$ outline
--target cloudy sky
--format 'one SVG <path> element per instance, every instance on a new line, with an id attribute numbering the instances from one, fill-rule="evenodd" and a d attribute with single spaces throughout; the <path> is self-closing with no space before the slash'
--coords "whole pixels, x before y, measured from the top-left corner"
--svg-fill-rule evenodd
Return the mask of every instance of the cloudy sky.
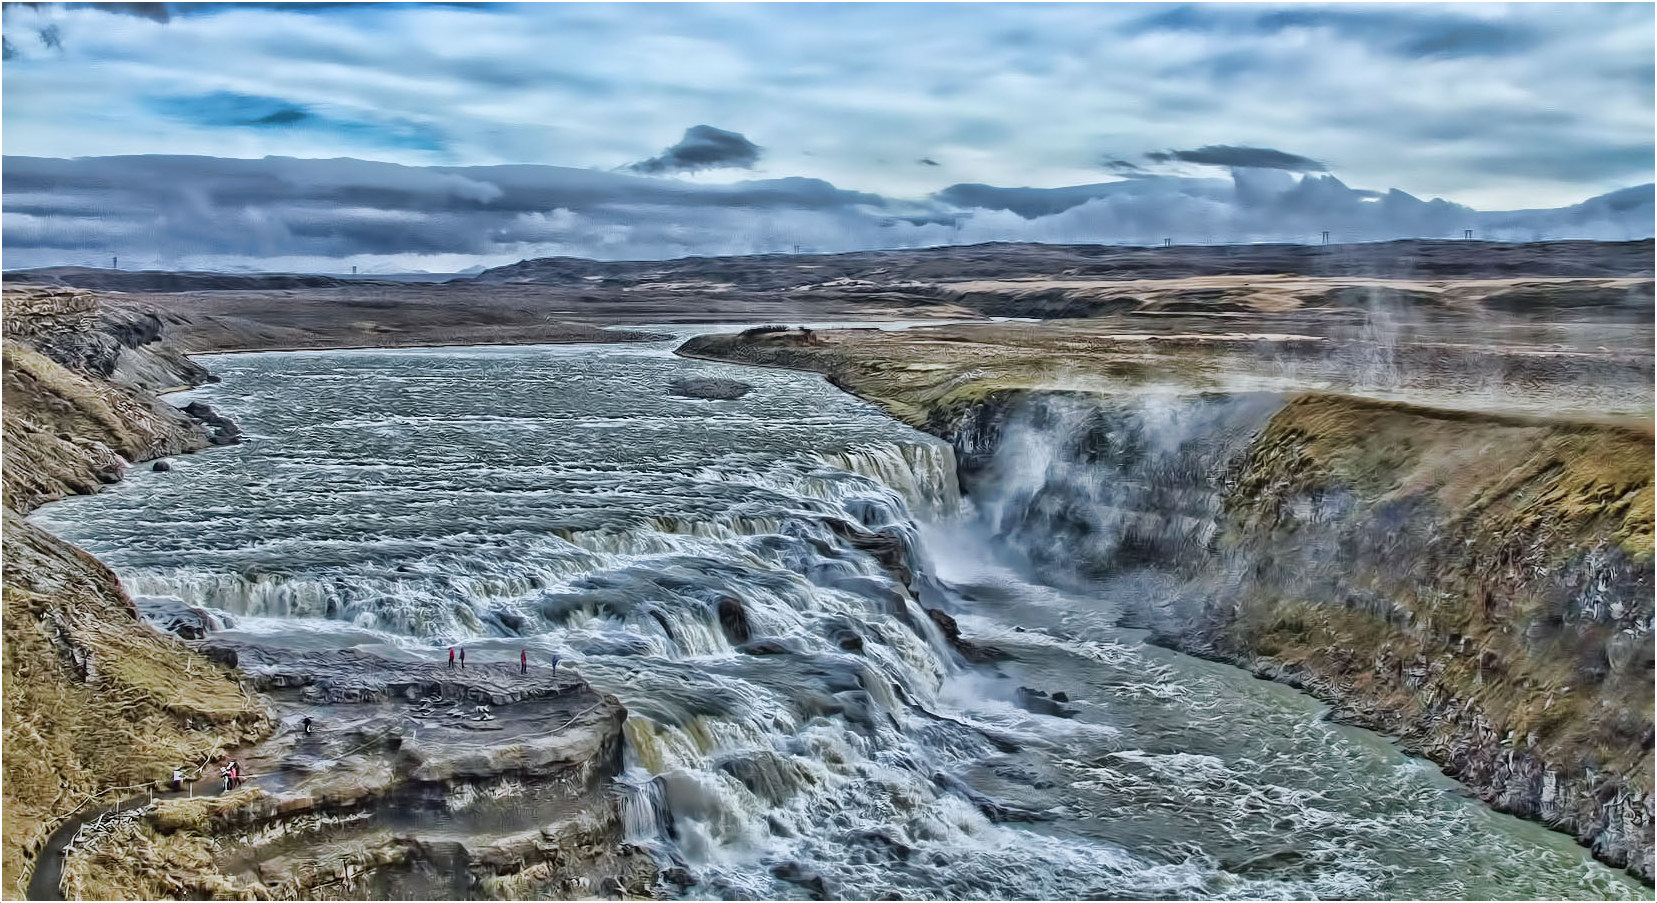
<path id="1" fill-rule="evenodd" d="M 432 210 L 342 194 L 342 177 L 400 190 L 414 168 L 538 164 L 593 173 L 590 181 L 560 171 L 542 175 L 564 186 L 591 182 L 625 194 L 633 212 L 584 223 L 598 209 L 542 192 L 533 206 L 497 197 L 470 198 L 513 222 L 538 214 L 542 231 L 501 242 L 441 246 L 283 244 L 282 229 L 267 229 L 261 246 L 198 246 L 176 223 L 193 202 L 206 221 L 229 216 L 223 168 L 163 166 L 172 235 L 135 255 L 299 261 L 364 255 L 441 265 L 474 255 L 487 262 L 543 247 L 609 255 L 757 249 L 798 237 L 830 246 L 948 241 L 966 211 L 978 236 L 1081 239 L 1109 223 L 1041 224 L 1042 217 L 1114 203 L 1113 223 L 1128 217 L 1123 192 L 1189 197 L 1190 232 L 1226 240 L 1257 236 L 1259 221 L 1232 215 L 1250 187 L 1279 194 L 1300 181 L 1433 198 L 1484 211 L 1559 207 L 1653 180 L 1653 6 L 1649 4 L 1303 5 L 1064 4 L 492 5 L 446 4 L 10 4 L 5 4 L 4 129 L 7 266 L 122 245 L 138 199 L 97 194 L 136 164 L 92 161 L 42 177 L 44 159 L 161 154 L 240 158 L 354 158 L 401 166 L 347 172 L 309 168 L 295 192 L 230 193 L 291 232 L 298 212 L 355 203 L 359 220 Z M 675 231 L 737 227 L 736 215 L 659 217 L 660 195 L 707 197 L 714 212 L 737 209 L 735 183 L 790 180 L 771 238 L 658 244 Z M 983 205 L 972 185 L 1043 189 L 1094 186 L 1068 207 L 1065 194 L 1040 196 L 1046 212 Z M 839 213 L 811 227 L 793 221 L 802 178 L 825 181 Z M 560 218 L 568 227 L 640 227 L 607 249 L 559 238 Z M 1377 236 L 1376 214 L 1353 220 L 1324 216 L 1357 238 Z M 1100 183 L 1142 182 L 1145 186 L 1099 198 Z M 1180 224 L 1132 220 L 1142 235 Z M 482 195 L 506 190 L 479 175 Z M 1388 228 L 1416 228 L 1388 214 Z"/>

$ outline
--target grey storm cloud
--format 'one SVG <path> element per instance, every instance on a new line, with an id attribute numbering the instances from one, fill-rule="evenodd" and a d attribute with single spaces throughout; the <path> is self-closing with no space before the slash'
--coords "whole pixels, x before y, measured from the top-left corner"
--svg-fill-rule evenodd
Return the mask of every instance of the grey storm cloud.
<path id="1" fill-rule="evenodd" d="M 171 20 L 173 8 L 179 4 L 159 2 L 98 2 L 81 4 L 66 4 L 71 7 L 83 7 L 110 13 L 147 19 L 165 24 Z"/>
<path id="2" fill-rule="evenodd" d="M 1145 157 L 1153 162 L 1162 163 L 1175 161 L 1222 167 L 1272 169 L 1294 172 L 1327 172 L 1325 164 L 1307 157 L 1269 148 L 1223 145 L 1208 145 L 1190 150 L 1172 150 L 1147 153 Z"/>
<path id="3" fill-rule="evenodd" d="M 920 200 L 893 199 L 800 177 L 711 184 L 543 165 L 423 167 L 351 159 L 231 158 L 152 155 L 77 159 L 5 156 L 3 174 L 5 265 L 11 267 L 96 263 L 116 254 L 141 266 L 342 271 L 339 261 L 380 260 L 408 268 L 437 255 L 491 263 L 554 255 L 625 259 L 777 252 L 796 245 L 822 252 L 990 241 L 1158 244 L 1166 237 L 1179 241 L 1309 241 L 1328 229 L 1341 241 L 1457 236 L 1469 228 L 1488 238 L 1645 238 L 1653 233 L 1653 188 L 1646 184 L 1559 209 L 1486 213 L 1442 200 L 1352 188 L 1332 176 L 1259 168 L 1235 168 L 1228 178 L 1184 178 L 1160 175 L 1060 188 L 1017 188 L 961 183 Z"/>
<path id="4" fill-rule="evenodd" d="M 696 171 L 718 168 L 751 168 L 760 158 L 761 148 L 740 134 L 706 125 L 696 125 L 687 129 L 679 142 L 663 151 L 660 155 L 628 165 L 625 169 L 635 172 L 652 175 Z"/>
<path id="5" fill-rule="evenodd" d="M 1173 4 L 1130 24 L 1128 33 L 1176 32 L 1247 36 L 1275 35 L 1295 30 L 1317 31 L 1368 44 L 1391 54 L 1410 59 L 1499 57 L 1520 53 L 1535 47 L 1543 38 L 1533 24 L 1483 18 L 1450 9 L 1427 9 L 1417 6 L 1307 6 L 1285 9 L 1273 9 L 1240 4 Z"/>

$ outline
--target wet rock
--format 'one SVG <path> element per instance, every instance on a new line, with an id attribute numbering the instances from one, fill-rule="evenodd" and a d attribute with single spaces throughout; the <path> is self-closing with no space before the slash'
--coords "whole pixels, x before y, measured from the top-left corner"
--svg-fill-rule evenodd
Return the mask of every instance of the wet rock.
<path id="1" fill-rule="evenodd" d="M 720 626 L 728 641 L 734 645 L 746 644 L 751 638 L 751 629 L 746 612 L 740 600 L 734 597 L 728 596 L 720 599 L 717 605 L 717 615 Z"/>
<path id="2" fill-rule="evenodd" d="M 698 881 L 686 868 L 675 866 L 664 870 L 660 874 L 660 880 L 664 883 L 671 884 L 683 889 L 698 885 Z"/>
<path id="3" fill-rule="evenodd" d="M 204 425 L 209 431 L 209 441 L 215 445 L 226 445 L 238 443 L 241 438 L 241 432 L 238 426 L 211 406 L 199 401 L 192 401 L 181 410 L 188 416 Z"/>
<path id="4" fill-rule="evenodd" d="M 737 651 L 749 655 L 762 656 L 799 654 L 800 650 L 792 645 L 781 640 L 773 639 L 761 639 L 742 644 L 737 647 Z"/>
<path id="5" fill-rule="evenodd" d="M 768 751 L 760 751 L 750 755 L 727 759 L 716 765 L 719 770 L 734 777 L 755 794 L 775 806 L 781 805 L 812 780 L 808 772 L 791 758 Z"/>
<path id="6" fill-rule="evenodd" d="M 933 781 L 936 786 L 956 793 L 968 800 L 992 821 L 998 823 L 1041 821 L 1052 820 L 1050 815 L 998 802 L 972 787 L 961 779 L 943 772 L 933 774 Z"/>
<path id="7" fill-rule="evenodd" d="M 168 472 L 173 469 L 171 463 L 164 459 L 155 461 L 151 469 L 156 472 Z"/>
<path id="8" fill-rule="evenodd" d="M 237 668 L 239 664 L 239 654 L 235 648 L 221 646 L 215 647 L 209 646 L 198 649 L 204 656 L 210 660 L 230 668 Z"/>
<path id="9" fill-rule="evenodd" d="M 736 380 L 719 378 L 681 377 L 671 381 L 669 387 L 670 394 L 684 397 L 714 400 L 734 400 L 743 397 L 752 390 L 753 386 Z"/>
<path id="10" fill-rule="evenodd" d="M 213 619 L 207 611 L 187 605 L 179 599 L 164 597 L 138 597 L 135 601 L 140 615 L 144 620 L 162 630 L 188 640 L 201 640 L 215 627 Z"/>
<path id="11" fill-rule="evenodd" d="M 901 585 L 912 586 L 915 574 L 909 564 L 909 550 L 901 534 L 894 530 L 870 531 L 844 520 L 832 519 L 825 523 L 838 536 L 854 547 L 873 556 Z"/>
<path id="12" fill-rule="evenodd" d="M 952 616 L 940 609 L 928 608 L 927 614 L 943 633 L 949 644 L 969 662 L 981 664 L 1005 659 L 1009 657 L 1005 651 L 996 647 L 972 642 L 962 637 L 957 623 Z"/>
<path id="13" fill-rule="evenodd" d="M 583 638 L 571 645 L 578 651 L 587 656 L 639 656 L 652 654 L 653 649 L 648 640 L 641 637 L 628 635 L 603 635 Z"/>
<path id="14" fill-rule="evenodd" d="M 884 830 L 876 829 L 866 829 L 853 832 L 850 836 L 851 840 L 866 845 L 882 848 L 896 858 L 907 861 L 915 854 L 916 850 L 912 847 L 897 840 Z"/>
<path id="15" fill-rule="evenodd" d="M 1020 686 L 1016 692 L 1017 703 L 1023 708 L 1033 713 L 1065 718 L 1075 717 L 1078 711 L 1059 704 L 1069 699 L 1060 700 L 1044 691 Z"/>
<path id="16" fill-rule="evenodd" d="M 790 861 L 772 866 L 771 872 L 777 878 L 805 889 L 812 900 L 826 900 L 830 898 L 826 881 L 821 876 L 808 871 L 798 863 Z"/>
<path id="17" fill-rule="evenodd" d="M 855 631 L 849 628 L 841 628 L 832 634 L 832 641 L 842 650 L 854 652 L 861 652 L 864 648 L 864 638 Z"/>
<path id="18" fill-rule="evenodd" d="M 1062 691 L 1051 693 L 1051 699 L 1056 702 L 1063 703 L 1068 703 L 1070 700 L 1068 694 Z"/>
<path id="19" fill-rule="evenodd" d="M 1225 864 L 1225 869 L 1236 874 L 1244 874 L 1297 865 L 1305 860 L 1305 853 L 1290 847 L 1285 847 L 1247 858 L 1233 864 Z"/>

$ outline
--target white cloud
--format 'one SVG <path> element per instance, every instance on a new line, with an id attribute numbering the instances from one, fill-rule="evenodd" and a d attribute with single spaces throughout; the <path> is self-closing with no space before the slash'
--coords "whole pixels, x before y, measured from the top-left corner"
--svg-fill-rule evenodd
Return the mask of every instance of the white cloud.
<path id="1" fill-rule="evenodd" d="M 177 11 L 167 23 L 85 9 L 7 7 L 5 30 L 23 55 L 6 63 L 5 118 L 9 153 L 51 156 L 146 153 L 368 157 L 406 163 L 548 163 L 607 169 L 648 158 L 697 122 L 739 132 L 768 149 L 757 175 L 805 175 L 894 196 L 919 197 L 957 180 L 1048 187 L 1101 180 L 1098 157 L 1213 144 L 1271 147 L 1329 162 L 1342 177 L 1486 207 L 1553 206 L 1650 178 L 1652 8 L 1643 4 L 1475 6 L 1289 7 L 1092 4 L 604 5 L 530 4 L 487 8 L 388 5 L 307 11 L 256 6 Z M 217 92 L 273 98 L 319 114 L 310 126 L 256 128 L 195 123 L 156 109 L 156 99 L 200 97 Z M 31 36 L 57 24 L 64 48 L 52 52 Z M 920 157 L 939 159 L 943 167 L 915 166 Z"/>
<path id="2" fill-rule="evenodd" d="M 1413 237 L 1457 237 L 1469 227 L 1485 238 L 1644 238 L 1653 234 L 1653 193 L 1650 185 L 1561 210 L 1485 213 L 1445 202 L 1352 189 L 1330 176 L 1297 177 L 1281 170 L 1235 170 L 1229 178 L 1184 179 L 1165 175 L 1057 189 L 959 185 L 916 202 L 839 189 L 828 182 L 799 178 L 714 183 L 545 166 L 432 168 L 348 159 L 322 160 L 135 156 L 59 159 L 8 156 L 4 175 L 6 266 L 102 263 L 115 254 L 132 266 L 159 268 L 346 270 L 436 269 L 435 260 L 464 260 L 452 269 L 553 255 L 639 259 L 786 251 L 797 245 L 820 252 L 996 241 L 1157 244 L 1161 242 L 1316 241 L 1324 229 L 1338 242 Z"/>

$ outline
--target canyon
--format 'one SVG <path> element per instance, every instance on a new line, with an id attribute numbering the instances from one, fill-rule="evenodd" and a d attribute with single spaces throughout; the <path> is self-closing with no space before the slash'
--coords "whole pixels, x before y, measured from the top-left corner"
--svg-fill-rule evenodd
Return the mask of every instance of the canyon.
<path id="1" fill-rule="evenodd" d="M 1652 876 L 1652 629 L 1651 242 L 1458 248 L 1445 241 L 1334 249 L 1046 249 L 1039 246 L 633 264 L 535 260 L 455 285 L 217 283 L 126 274 L 36 274 L 6 293 L 6 887 L 19 894 L 61 820 L 160 784 L 174 766 L 238 757 L 257 777 L 239 792 L 148 801 L 64 860 L 58 891 L 77 896 L 460 896 L 994 894 L 1022 884 L 950 884 L 919 824 L 841 826 L 857 840 L 814 834 L 799 817 L 845 818 L 881 757 L 937 760 L 883 789 L 972 824 L 966 837 L 1036 822 L 1052 801 L 974 767 L 1046 773 L 1041 743 L 950 699 L 950 687 L 1033 652 L 986 616 L 987 592 L 930 565 L 922 512 L 968 510 L 1010 567 L 1077 600 L 1108 600 L 1104 637 L 1228 662 L 1326 701 L 1334 720 L 1392 735 L 1497 809 L 1550 825 L 1648 883 Z M 1381 854 L 1373 873 L 1300 851 L 1267 861 L 1254 841 L 1210 839 L 1175 885 L 1148 884 L 1157 868 L 1082 857 L 1027 893 L 1159 893 L 1269 892 L 1388 894 L 1409 870 Z M 349 509 L 295 500 L 318 485 L 380 497 L 400 526 L 358 523 L 391 557 L 357 560 L 320 528 Z M 385 351 L 186 358 L 211 352 L 552 342 L 605 351 L 599 370 L 556 353 Z M 723 439 L 618 461 L 602 436 L 626 418 Z M 1099 698 L 1074 706 L 1052 685 L 995 691 L 1032 717 L 1094 719 Z M 614 378 L 642 408 L 611 418 L 535 394 L 541 382 L 573 397 Z M 844 429 L 861 438 L 815 452 L 814 465 L 730 457 L 764 426 L 781 448 L 809 448 Z M 753 833 L 787 840 L 788 857 L 723 870 L 704 857 Z M 442 516 L 505 551 L 446 545 L 422 498 L 446 498 Z M 490 401 L 425 394 L 415 378 L 499 386 Z M 482 658 L 457 675 L 433 651 L 458 635 Z M 674 379 L 738 382 L 750 390 L 673 396 Z M 861 412 L 791 371 L 818 374 L 885 413 Z M 484 487 L 523 495 L 515 514 L 473 507 Z M 272 419 L 307 383 L 331 405 Z M 568 471 L 525 457 L 552 429 Z M 167 534 L 183 511 L 201 512 L 216 534 Z M 672 323 L 820 323 L 705 331 Z M 405 395 L 361 395 L 352 383 L 379 379 Z M 128 477 L 117 492 L 33 511 Z M 340 438 L 305 446 L 303 436 L 337 422 Z M 532 674 L 516 674 L 519 648 L 537 650 Z M 190 405 L 170 405 L 161 393 L 192 387 Z M 265 557 L 263 542 L 291 550 L 289 565 Z M 620 487 L 592 482 L 605 469 L 629 475 Z M 282 458 L 283 442 L 315 453 L 305 461 Z M 174 474 L 132 470 L 166 458 Z M 650 575 L 624 562 L 655 555 Z"/>

